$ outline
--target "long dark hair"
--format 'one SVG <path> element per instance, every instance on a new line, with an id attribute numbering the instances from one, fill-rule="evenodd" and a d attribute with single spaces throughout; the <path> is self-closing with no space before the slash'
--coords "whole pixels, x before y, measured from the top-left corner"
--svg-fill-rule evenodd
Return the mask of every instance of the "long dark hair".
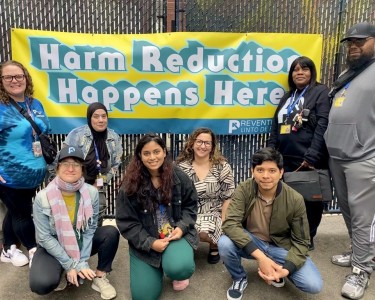
<path id="1" fill-rule="evenodd" d="M 128 196 L 137 195 L 138 200 L 144 209 L 148 209 L 153 210 L 158 202 L 165 204 L 169 204 L 172 198 L 173 176 L 173 163 L 169 157 L 165 142 L 162 138 L 155 134 L 145 134 L 139 141 L 136 147 L 134 155 L 127 168 L 126 168 L 122 185 L 125 191 Z M 158 195 L 155 195 L 155 190 L 151 181 L 151 175 L 149 171 L 142 162 L 141 156 L 141 152 L 145 145 L 152 141 L 158 144 L 167 154 L 162 165 L 159 169 L 159 173 L 161 185 L 158 190 Z"/>
<path id="2" fill-rule="evenodd" d="M 317 84 L 318 84 L 317 79 L 317 73 L 316 68 L 314 62 L 309 58 L 304 56 L 300 56 L 302 57 L 299 57 L 293 61 L 289 70 L 288 79 L 288 83 L 290 91 L 290 92 L 294 92 L 297 88 L 296 85 L 293 80 L 292 74 L 296 66 L 299 64 L 302 68 L 307 67 L 309 68 L 311 75 L 311 77 L 309 85 L 309 89 Z"/>
<path id="3" fill-rule="evenodd" d="M 212 141 L 212 145 L 209 157 L 212 164 L 219 164 L 227 160 L 225 158 L 218 149 L 217 144 L 217 140 L 215 135 L 213 131 L 209 128 L 202 127 L 197 129 L 191 134 L 187 140 L 185 145 L 183 151 L 181 151 L 176 161 L 179 163 L 186 160 L 191 161 L 195 160 L 194 159 L 194 153 L 193 146 L 198 136 L 203 133 L 206 134 L 210 134 L 211 136 Z"/>

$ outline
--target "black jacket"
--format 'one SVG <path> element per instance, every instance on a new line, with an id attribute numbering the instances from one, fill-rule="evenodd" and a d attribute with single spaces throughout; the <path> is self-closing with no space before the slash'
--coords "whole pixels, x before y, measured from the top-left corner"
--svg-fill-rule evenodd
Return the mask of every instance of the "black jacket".
<path id="1" fill-rule="evenodd" d="M 290 92 L 286 93 L 282 98 L 276 110 L 273 120 L 271 135 L 267 143 L 268 146 L 277 149 L 283 155 L 284 161 L 284 167 L 285 171 L 293 171 L 299 167 L 304 159 L 316 168 L 320 169 L 324 169 L 328 168 L 328 154 L 323 136 L 327 128 L 328 122 L 328 117 L 330 109 L 330 102 L 328 96 L 329 89 L 324 85 L 318 84 L 308 88 L 304 96 L 304 101 L 303 108 L 309 109 L 310 113 L 307 122 L 303 122 L 303 126 L 295 132 L 293 131 L 289 134 L 280 134 L 280 127 L 284 124 L 285 116 L 282 121 L 278 119 L 279 112 L 284 106 L 286 102 L 291 96 Z M 287 124 L 293 125 L 293 118 L 299 111 L 293 110 L 288 119 Z"/>
<path id="2" fill-rule="evenodd" d="M 121 188 L 116 200 L 116 223 L 121 234 L 128 240 L 129 246 L 133 254 L 143 261 L 155 267 L 160 267 L 161 263 L 161 253 L 152 250 L 151 246 L 154 241 L 159 238 L 156 216 L 156 212 L 152 213 L 142 208 L 137 198 L 137 195 L 127 196 L 123 187 Z M 197 218 L 197 193 L 193 183 L 189 177 L 178 167 L 174 167 L 173 181 L 174 180 L 171 205 L 167 210 L 170 217 L 170 222 L 171 226 L 180 228 L 183 232 L 183 236 L 194 249 L 196 249 L 199 241 L 197 233 L 194 226 Z"/>

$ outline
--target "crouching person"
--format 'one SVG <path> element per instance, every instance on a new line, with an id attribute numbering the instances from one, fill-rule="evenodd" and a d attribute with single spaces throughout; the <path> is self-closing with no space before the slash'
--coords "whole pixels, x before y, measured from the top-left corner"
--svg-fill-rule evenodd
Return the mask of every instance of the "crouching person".
<path id="1" fill-rule="evenodd" d="M 130 287 L 133 300 L 158 300 L 162 294 L 163 280 L 164 274 L 171 279 L 174 290 L 181 291 L 188 287 L 190 278 L 195 271 L 194 252 L 198 244 L 198 236 L 194 226 L 197 216 L 197 193 L 193 183 L 185 173 L 173 164 L 168 155 L 166 144 L 162 138 L 154 134 L 146 134 L 139 141 L 136 147 L 134 155 L 126 170 L 123 183 L 116 200 L 116 221 L 121 234 L 128 240 L 130 261 Z"/>
<path id="2" fill-rule="evenodd" d="M 31 290 L 40 295 L 45 295 L 53 291 L 63 290 L 69 283 L 78 287 L 85 280 L 89 280 L 93 289 L 99 292 L 102 299 L 111 299 L 117 296 L 114 288 L 109 282 L 106 276 L 112 269 L 112 263 L 118 248 L 119 238 L 119 231 L 113 226 L 97 227 L 99 206 L 98 190 L 85 182 L 83 175 L 84 169 L 83 163 L 84 159 L 82 151 L 76 147 L 68 146 L 60 151 L 55 179 L 49 183 L 47 187 L 39 192 L 36 196 L 33 211 L 38 246 L 32 261 L 29 277 Z M 98 265 L 96 271 L 89 268 L 88 259 L 98 252 Z"/>
<path id="3" fill-rule="evenodd" d="M 283 174 L 283 159 L 279 152 L 270 148 L 263 148 L 252 156 L 252 178 L 240 183 L 235 192 L 227 212 L 227 216 L 222 226 L 224 234 L 219 241 L 219 253 L 233 280 L 233 285 L 227 290 L 227 299 L 242 299 L 244 291 L 247 286 L 247 275 L 241 264 L 241 257 L 258 261 L 258 275 L 268 284 L 277 287 L 282 287 L 285 283 L 286 276 L 299 289 L 308 293 L 320 293 L 323 284 L 321 276 L 317 268 L 308 256 L 309 230 L 304 201 L 303 197 L 280 180 Z"/>

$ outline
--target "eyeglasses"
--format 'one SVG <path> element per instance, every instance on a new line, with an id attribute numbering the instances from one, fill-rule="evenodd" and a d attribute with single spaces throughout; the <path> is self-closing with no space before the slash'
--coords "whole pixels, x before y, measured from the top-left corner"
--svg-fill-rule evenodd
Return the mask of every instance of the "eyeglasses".
<path id="1" fill-rule="evenodd" d="M 348 47 L 349 47 L 353 45 L 353 44 L 358 47 L 360 47 L 364 46 L 364 45 L 367 41 L 368 40 L 374 38 L 372 37 L 368 37 L 366 38 L 350 39 L 347 40 L 343 43 Z"/>
<path id="2" fill-rule="evenodd" d="M 60 165 L 60 166 L 66 169 L 69 169 L 71 166 L 73 169 L 77 169 L 82 167 L 82 164 L 75 162 L 63 162 L 58 164 Z"/>
<path id="3" fill-rule="evenodd" d="M 17 82 L 20 82 L 24 80 L 25 76 L 24 74 L 19 74 L 17 75 L 13 75 L 15 76 L 9 75 L 5 75 L 0 77 L 6 82 L 12 82 L 14 78 Z"/>
<path id="4" fill-rule="evenodd" d="M 198 140 L 195 140 L 196 145 L 198 146 L 202 146 L 203 144 L 207 147 L 211 147 L 212 146 L 212 142 L 210 141 L 205 141 L 197 139 Z"/>

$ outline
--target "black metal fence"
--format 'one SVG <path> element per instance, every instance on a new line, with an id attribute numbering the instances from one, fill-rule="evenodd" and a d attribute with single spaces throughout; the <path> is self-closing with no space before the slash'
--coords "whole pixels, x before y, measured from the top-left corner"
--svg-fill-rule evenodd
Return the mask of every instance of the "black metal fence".
<path id="1" fill-rule="evenodd" d="M 342 56 L 339 40 L 349 26 L 359 21 L 375 21 L 375 2 L 371 0 L 281 0 L 277 1 L 269 0 L 178 0 L 174 1 L 168 0 L 67 0 L 63 1 L 39 0 L 1 0 L 0 5 L 0 61 L 11 59 L 10 36 L 10 28 L 18 28 L 87 33 L 127 34 L 132 33 L 157 33 L 166 31 L 166 20 L 171 11 L 175 12 L 175 30 L 184 31 L 251 32 L 305 33 L 323 33 L 323 56 L 321 74 L 321 81 L 329 86 L 340 71 Z M 264 146 L 267 135 L 250 135 L 232 136 L 219 136 L 221 150 L 233 168 L 236 183 L 249 176 L 250 158 L 254 151 Z M 161 133 L 169 146 L 172 157 L 176 157 L 183 145 L 185 135 Z M 113 216 L 115 212 L 114 199 L 121 180 L 122 167 L 119 175 L 115 176 L 113 184 L 107 188 L 108 204 L 107 216 Z M 122 135 L 124 150 L 124 166 L 131 156 L 140 135 Z M 334 200 L 326 207 L 329 212 L 338 211 L 336 201 Z M 60 146 L 65 135 L 54 136 Z"/>

